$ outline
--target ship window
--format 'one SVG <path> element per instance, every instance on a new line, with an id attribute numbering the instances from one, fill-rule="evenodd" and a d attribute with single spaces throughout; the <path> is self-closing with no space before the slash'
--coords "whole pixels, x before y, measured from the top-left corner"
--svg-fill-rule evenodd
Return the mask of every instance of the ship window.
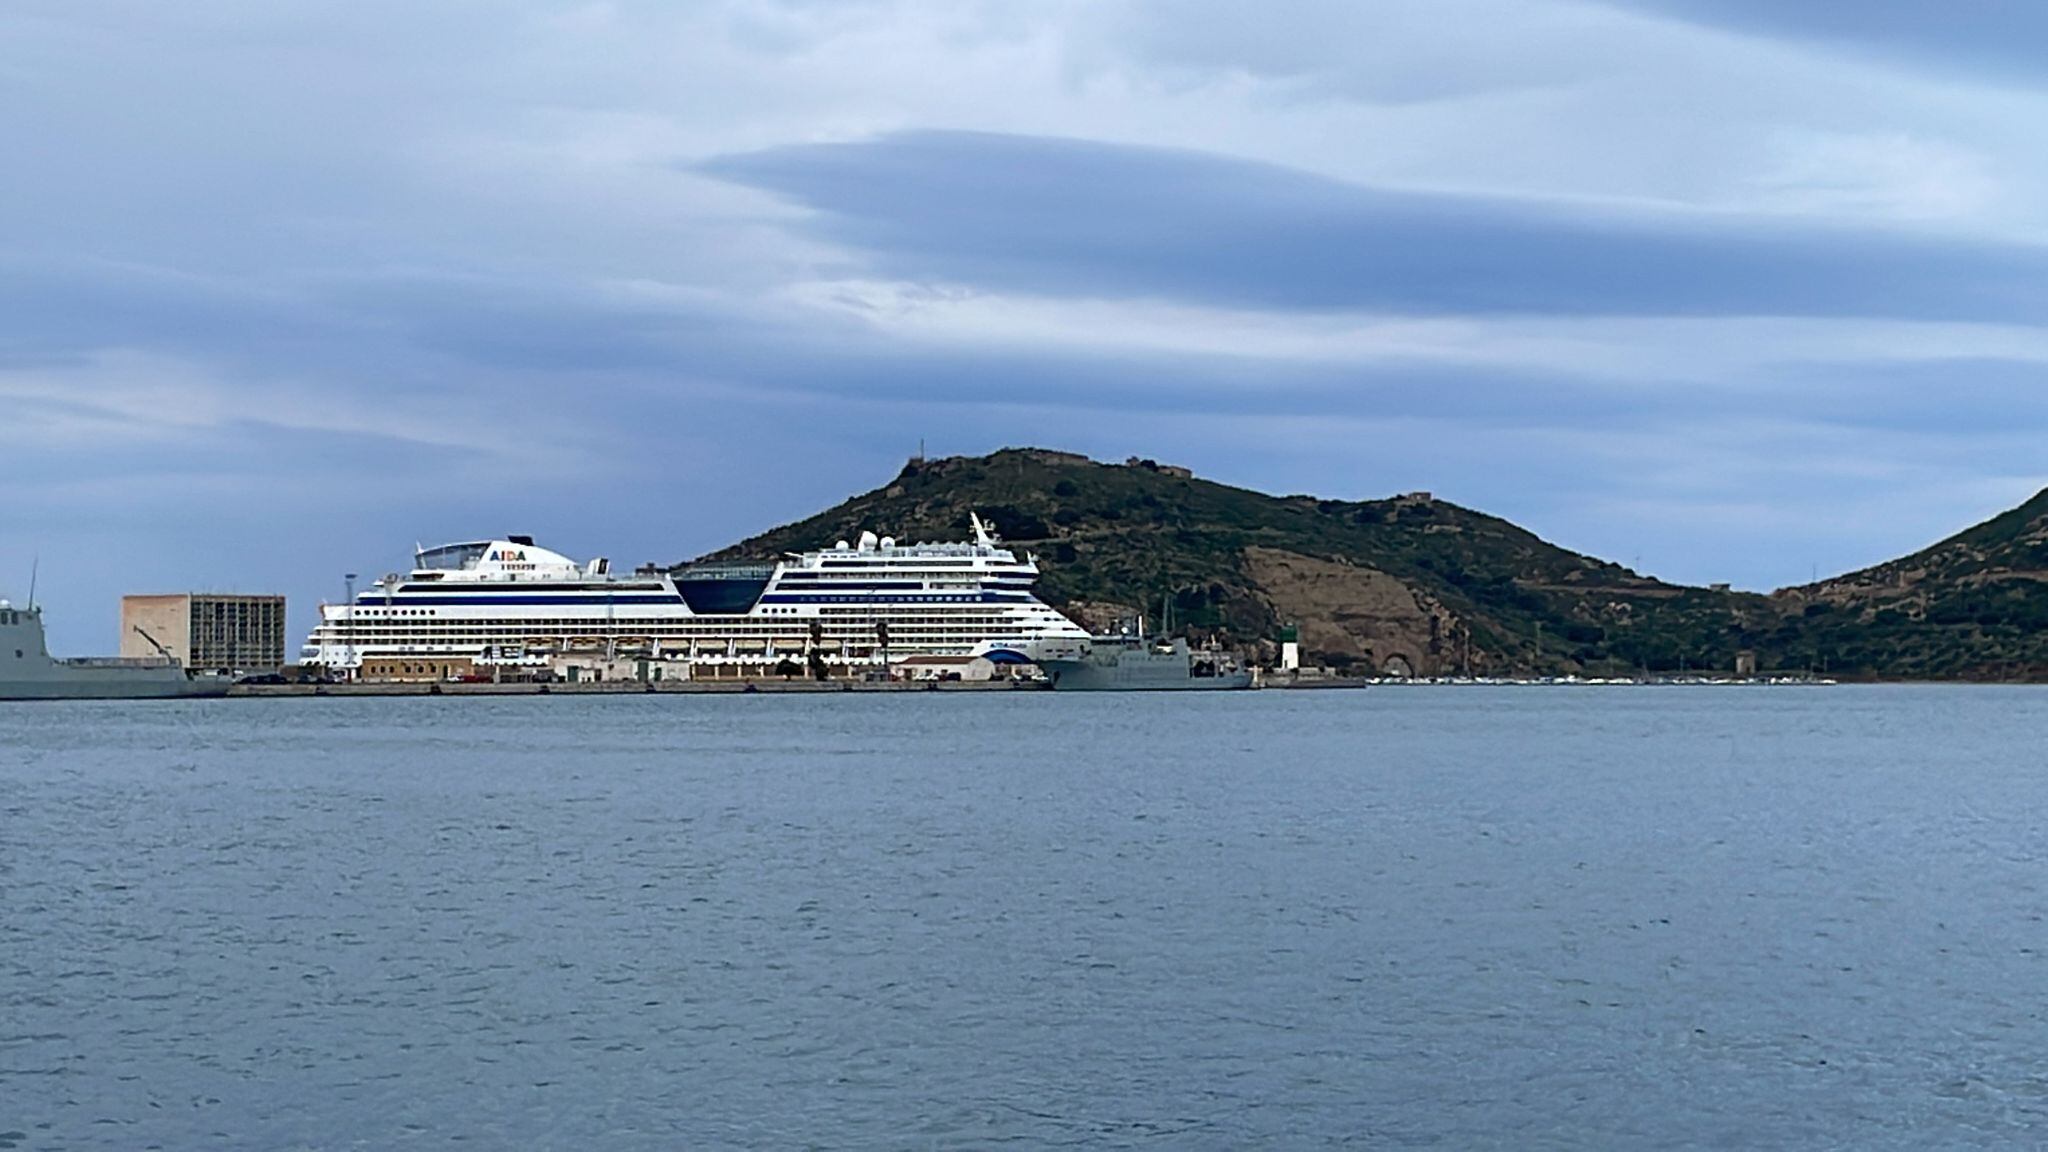
<path id="1" fill-rule="evenodd" d="M 488 550 L 487 542 L 447 546 L 419 553 L 416 559 L 416 568 L 424 570 L 459 570 L 469 567 L 482 558 Z"/>

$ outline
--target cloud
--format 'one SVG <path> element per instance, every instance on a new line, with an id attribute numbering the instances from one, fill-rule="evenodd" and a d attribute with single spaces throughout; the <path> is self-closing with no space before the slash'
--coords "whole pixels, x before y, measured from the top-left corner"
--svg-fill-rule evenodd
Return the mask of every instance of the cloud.
<path id="1" fill-rule="evenodd" d="M 2038 46 L 2048 39 L 2048 8 L 2005 0 L 1944 0 L 1936 5 L 1913 0 L 1858 0 L 1850 4 L 1784 3 L 1773 0 L 1609 0 L 1619 5 L 1762 37 L 1784 37 L 1939 66 L 1977 80 L 1988 74 L 2017 81 L 2040 76 L 2045 65 Z"/>
<path id="2" fill-rule="evenodd" d="M 1616 38 L 1604 34 L 1625 22 L 1610 12 L 1575 4 L 1504 4 L 1496 0 L 1440 0 L 1367 4 L 1288 0 L 1255 10 L 1221 0 L 1182 0 L 1178 2 L 1116 5 L 1110 28 L 1127 51 L 1195 75 L 1216 70 L 1237 71 L 1275 84 L 1287 100 L 1341 98 L 1399 106 L 1572 87 L 1594 76 L 1638 67 Z M 1454 26 L 1460 35 L 1441 34 Z"/>
<path id="3" fill-rule="evenodd" d="M 1611 210 L 1511 199 L 1427 194 L 1358 186 L 1302 172 L 1203 154 L 1057 139 L 924 131 L 859 143 L 792 146 L 713 159 L 698 169 L 785 197 L 817 213 L 806 227 L 859 253 L 878 276 L 1038 294 L 1082 293 L 1287 308 L 1351 308 L 1403 313 L 1872 316 L 1912 319 L 2029 320 L 2048 314 L 2048 249 L 1687 213 Z"/>
<path id="4" fill-rule="evenodd" d="M 528 530 L 571 552 L 633 562 L 701 553 L 887 478 L 921 439 L 941 453 L 1032 443 L 1172 459 L 1236 484 L 1357 497 L 1425 486 L 1657 572 L 1770 584 L 1899 552 L 2037 487 L 2048 166 L 2035 143 L 2048 103 L 2029 73 L 1975 74 L 1988 27 L 1915 29 L 1897 4 L 1823 28 L 1819 8 L 1530 0 L 927 2 L 524 0 L 478 5 L 16 0 L 0 16 L 0 441 L 0 477 L 13 499 L 0 544 L 0 584 L 17 584 L 37 551 L 70 649 L 112 647 L 111 602 L 119 592 L 193 585 L 287 590 L 298 630 L 345 570 L 384 571 L 415 541 Z M 2002 26 L 2023 52 L 2032 16 Z"/>

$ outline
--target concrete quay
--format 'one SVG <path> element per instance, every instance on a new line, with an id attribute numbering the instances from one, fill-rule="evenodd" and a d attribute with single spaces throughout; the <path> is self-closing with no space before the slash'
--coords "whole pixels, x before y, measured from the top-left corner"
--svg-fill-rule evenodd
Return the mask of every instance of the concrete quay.
<path id="1" fill-rule="evenodd" d="M 239 684 L 227 694 L 232 697 L 255 697 L 546 696 L 737 694 L 901 693 L 913 692 L 1024 692 L 1049 690 L 1050 685 L 1042 681 L 920 681 L 789 680 L 750 679 L 744 680 L 684 680 L 644 682 L 629 680 L 572 683 L 408 682 Z"/>

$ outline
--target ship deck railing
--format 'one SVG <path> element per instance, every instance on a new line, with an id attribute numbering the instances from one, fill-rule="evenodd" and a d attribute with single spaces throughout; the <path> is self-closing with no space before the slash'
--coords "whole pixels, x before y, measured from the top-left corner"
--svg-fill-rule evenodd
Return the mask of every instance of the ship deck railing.
<path id="1" fill-rule="evenodd" d="M 675 566 L 666 570 L 679 579 L 697 578 L 702 579 L 763 579 L 772 577 L 778 565 L 774 562 L 750 561 L 704 561 Z"/>

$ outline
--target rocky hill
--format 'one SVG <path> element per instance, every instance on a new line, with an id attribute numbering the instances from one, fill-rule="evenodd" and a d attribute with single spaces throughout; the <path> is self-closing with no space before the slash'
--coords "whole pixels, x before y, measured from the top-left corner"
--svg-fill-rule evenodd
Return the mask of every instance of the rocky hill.
<path id="1" fill-rule="evenodd" d="M 2020 506 L 1908 557 L 1811 585 L 1781 591 L 1774 596 L 1787 615 L 1781 646 L 1786 659 L 1805 659 L 1848 675 L 1922 679 L 2048 680 L 2048 490 Z"/>
<path id="2" fill-rule="evenodd" d="M 1419 493 L 1363 502 L 1272 496 L 1202 480 L 1183 469 L 1144 460 L 1109 465 L 1061 452 L 1015 448 L 984 457 L 913 461 L 891 482 L 808 519 L 770 531 L 717 554 L 715 558 L 769 558 L 875 530 L 906 539 L 960 539 L 971 509 L 991 521 L 1008 543 L 1038 555 L 1042 596 L 1093 627 L 1142 610 L 1154 625 L 1170 610 L 1175 626 L 1247 646 L 1267 645 L 1285 624 L 1298 627 L 1305 659 L 1337 668 L 1429 674 L 1634 674 L 1733 669 L 1745 652 L 1765 671 L 1819 670 L 1847 676 L 2048 678 L 2048 495 L 1913 557 L 1826 583 L 1767 596 L 1668 584 L 1550 544 L 1513 523 Z"/>

